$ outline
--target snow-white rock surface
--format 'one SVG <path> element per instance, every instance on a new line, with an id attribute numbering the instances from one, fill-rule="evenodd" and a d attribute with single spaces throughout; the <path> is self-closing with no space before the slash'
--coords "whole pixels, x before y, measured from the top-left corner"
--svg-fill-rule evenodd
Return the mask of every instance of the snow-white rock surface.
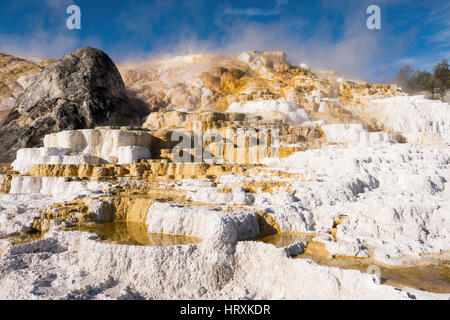
<path id="1" fill-rule="evenodd" d="M 292 192 L 295 196 L 292 201 L 284 200 L 285 206 L 296 205 L 312 215 L 313 226 L 316 231 L 329 231 L 332 221 L 342 215 L 344 222 L 338 226 L 337 237 L 343 240 L 357 241 L 361 244 L 375 246 L 380 256 L 397 257 L 410 254 L 418 256 L 421 252 L 435 253 L 450 249 L 450 224 L 448 220 L 450 205 L 449 183 L 450 179 L 450 147 L 417 147 L 407 144 L 385 144 L 381 143 L 372 146 L 332 147 L 296 153 L 286 159 L 267 159 L 264 163 L 278 167 L 283 167 L 292 172 L 303 173 L 315 178 L 313 182 L 297 182 L 292 187 Z M 269 202 L 267 207 L 275 212 L 281 208 L 277 205 L 273 205 Z"/>
<path id="2" fill-rule="evenodd" d="M 253 201 L 246 203 L 237 202 L 241 207 L 229 212 L 230 204 L 215 204 L 220 188 L 247 181 L 263 181 L 263 177 L 224 176 L 214 182 L 207 180 L 182 180 L 179 187 L 189 191 L 194 198 L 209 189 L 214 198 L 196 199 L 213 205 L 178 205 L 156 201 L 148 211 L 146 222 L 149 232 L 177 235 L 190 235 L 203 239 L 199 244 L 158 247 L 122 245 L 99 242 L 90 233 L 49 231 L 44 239 L 27 244 L 11 246 L 9 242 L 0 242 L 0 298 L 13 299 L 248 299 L 450 299 L 450 294 L 434 294 L 407 288 L 400 289 L 380 284 L 374 276 L 357 271 L 321 266 L 309 260 L 289 258 L 303 250 L 304 246 L 300 244 L 282 248 L 246 240 L 260 234 L 258 212 L 264 211 L 272 216 L 283 231 L 328 232 L 337 217 L 343 221 L 337 227 L 338 242 L 324 236 L 315 240 L 324 243 L 331 255 L 367 257 L 370 248 L 374 248 L 373 258 L 382 262 L 394 264 L 399 256 L 449 250 L 450 226 L 446 221 L 450 207 L 448 192 L 450 153 L 448 147 L 419 147 L 406 144 L 380 143 L 374 145 L 336 146 L 296 153 L 285 159 L 269 159 L 265 162 L 271 166 L 306 175 L 315 179 L 293 181 L 289 191 L 253 194 Z M 55 202 L 104 194 L 111 185 L 107 183 L 74 181 L 63 178 L 13 177 L 10 194 L 0 195 L 0 236 L 28 232 L 41 207 Z M 98 221 L 111 221 L 111 216 L 101 200 L 93 200 L 88 206 L 97 216 Z M 235 188 L 233 194 L 247 194 L 241 189 Z"/>
<path id="3" fill-rule="evenodd" d="M 284 159 L 266 159 L 258 174 L 252 175 L 252 168 L 244 175 L 228 174 L 215 179 L 167 181 L 160 185 L 175 187 L 187 195 L 187 201 L 180 204 L 155 201 L 147 212 L 145 225 L 149 233 L 200 237 L 202 241 L 196 244 L 155 247 L 123 245 L 101 242 L 89 233 L 50 231 L 40 240 L 21 245 L 15 245 L 1 238 L 29 232 L 41 210 L 51 204 L 87 197 L 86 205 L 97 223 L 113 221 L 111 201 L 111 183 L 55 177 L 12 176 L 10 194 L 0 194 L 0 299 L 290 299 L 450 299 L 450 294 L 437 294 L 405 288 L 399 289 L 382 284 L 374 276 L 357 271 L 321 266 L 311 260 L 290 258 L 304 251 L 306 243 L 300 242 L 281 248 L 250 240 L 262 231 L 261 217 L 267 213 L 281 232 L 298 232 L 321 233 L 313 240 L 323 244 L 331 256 L 347 256 L 372 259 L 386 264 L 397 265 L 405 264 L 404 256 L 421 259 L 421 254 L 432 253 L 447 257 L 450 250 L 450 181 L 450 153 L 446 105 L 413 96 L 371 101 L 380 111 L 378 117 L 389 129 L 403 134 L 410 143 L 404 144 L 394 143 L 387 132 L 367 132 L 361 124 L 331 124 L 321 126 L 329 142 L 340 144 L 296 153 Z M 65 132 L 48 136 L 44 148 L 21 149 L 13 166 L 17 171 L 26 172 L 32 163 L 64 163 L 77 156 L 88 155 L 108 162 L 118 158 L 119 163 L 135 162 L 147 155 L 147 133 L 126 134 L 87 130 L 80 133 Z M 281 112 L 294 124 L 306 124 L 311 121 L 305 111 L 294 104 L 282 101 L 260 101 L 231 105 L 229 112 Z M 283 186 L 268 193 L 261 188 L 250 193 L 244 183 L 282 182 Z M 247 59 L 258 71 L 265 66 L 261 58 L 243 55 L 241 59 Z M 323 103 L 322 92 L 316 89 L 310 96 L 313 101 Z M 296 178 L 269 175 L 277 171 L 293 173 Z M 433 142 L 431 147 L 423 142 Z"/>
<path id="4" fill-rule="evenodd" d="M 197 244 L 162 247 L 115 245 L 96 241 L 91 234 L 76 232 L 49 232 L 44 239 L 28 244 L 6 248 L 0 259 L 0 299 L 186 299 L 449 299 L 449 294 L 436 294 L 410 289 L 400 289 L 378 284 L 374 276 L 354 270 L 345 270 L 318 265 L 310 260 L 289 258 L 288 250 L 263 243 L 248 241 L 237 242 L 231 238 L 227 238 L 229 242 L 217 242 L 215 237 Z"/>
<path id="5" fill-rule="evenodd" d="M 80 181 L 70 181 L 66 178 L 52 177 L 40 177 L 18 176 L 12 178 L 10 194 L 0 194 L 0 238 L 5 236 L 24 233 L 30 231 L 35 218 L 39 217 L 39 210 L 40 210 L 54 203 L 60 203 L 78 198 L 91 197 L 108 194 L 112 185 L 111 183 L 91 181 L 86 182 Z"/>
<path id="6" fill-rule="evenodd" d="M 144 159 L 148 159 L 151 157 L 149 149 L 145 147 L 135 146 L 124 146 L 118 148 L 118 164 L 122 164 L 137 163 L 139 160 Z"/>
<path id="7" fill-rule="evenodd" d="M 403 134 L 407 139 L 409 143 L 434 143 L 439 142 L 450 143 L 450 104 L 427 99 L 423 96 L 398 96 L 389 98 L 372 100 L 367 107 L 364 107 L 364 112 L 377 120 L 377 122 L 392 130 Z"/>
<path id="8" fill-rule="evenodd" d="M 324 132 L 328 142 L 333 143 L 347 143 L 348 145 L 352 145 L 361 144 L 365 145 L 382 142 L 391 142 L 392 140 L 388 132 L 367 132 L 361 124 L 327 124 L 320 126 Z"/>
<path id="9" fill-rule="evenodd" d="M 306 111 L 294 102 L 282 100 L 263 100 L 261 101 L 252 101 L 243 103 L 239 102 L 233 102 L 228 108 L 227 112 L 252 113 L 258 113 L 279 112 L 287 116 L 292 125 L 300 125 L 311 121 L 311 119 L 308 115 Z"/>
<path id="10" fill-rule="evenodd" d="M 202 188 L 198 188 L 197 190 L 188 192 L 187 198 L 190 200 L 195 201 L 206 203 L 226 204 L 243 205 L 252 204 L 254 201 L 254 197 L 251 193 L 247 193 L 241 188 L 233 188 L 233 192 L 229 193 L 221 192 L 220 188 L 214 187 L 206 187 Z"/>
<path id="11" fill-rule="evenodd" d="M 125 130 L 96 128 L 97 129 L 73 130 L 69 130 L 47 135 L 44 138 L 44 147 L 50 147 L 63 148 L 68 150 L 72 153 L 79 154 L 86 154 L 100 158 L 107 162 L 116 162 L 119 155 L 119 148 L 126 146 L 138 146 L 150 149 L 152 136 L 148 133 L 144 131 Z"/>
<path id="12" fill-rule="evenodd" d="M 26 173 L 31 169 L 33 165 L 46 164 L 100 164 L 101 160 L 100 158 L 87 154 L 69 155 L 69 149 L 50 147 L 45 147 L 41 148 L 29 148 L 19 149 L 15 160 L 12 164 L 12 168 L 22 174 Z"/>
<path id="13" fill-rule="evenodd" d="M 71 181 L 70 178 L 58 177 L 43 177 L 21 176 L 12 177 L 10 194 L 39 194 L 45 196 L 62 197 L 67 198 L 76 197 L 81 195 L 101 193 L 112 185 L 110 183 L 91 181 Z"/>
<path id="14" fill-rule="evenodd" d="M 24 148 L 17 151 L 16 159 L 12 164 L 14 170 L 18 171 L 22 174 L 29 172 L 33 165 L 40 164 L 84 164 L 97 165 L 103 163 L 114 163 L 118 162 L 121 164 L 138 162 L 138 160 L 150 158 L 151 135 L 144 131 L 134 131 L 114 129 L 99 129 L 73 130 L 69 130 L 51 134 L 44 136 L 44 148 Z"/>
<path id="15" fill-rule="evenodd" d="M 213 210 L 201 207 L 186 207 L 162 203 L 156 203 L 150 207 L 147 218 L 147 223 L 149 232 L 154 233 L 160 233 L 174 235 L 186 235 L 199 237 L 205 239 L 210 239 L 216 237 L 220 237 L 225 244 L 237 240 L 243 240 L 248 238 L 257 236 L 259 234 L 258 217 L 256 212 L 238 212 L 231 214 L 226 214 Z"/>

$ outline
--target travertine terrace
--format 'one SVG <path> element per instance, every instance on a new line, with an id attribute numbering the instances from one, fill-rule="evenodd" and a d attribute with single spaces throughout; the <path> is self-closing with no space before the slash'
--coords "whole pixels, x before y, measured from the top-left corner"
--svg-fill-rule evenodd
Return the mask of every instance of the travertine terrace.
<path id="1" fill-rule="evenodd" d="M 448 192 L 450 177 L 450 106 L 418 96 L 408 97 L 395 85 L 375 85 L 309 70 L 306 65 L 294 66 L 287 61 L 284 53 L 248 51 L 234 57 L 198 55 L 118 65 L 130 98 L 145 102 L 146 114 L 137 126 L 102 125 L 48 132 L 32 145 L 18 149 L 14 161 L 0 165 L 0 298 L 61 299 L 390 299 L 449 299 L 450 197 Z M 428 284 L 422 279 L 392 281 L 392 275 L 420 268 L 438 268 L 443 282 Z M 114 242 L 95 233 L 96 226 L 123 223 L 122 238 L 135 240 Z M 267 236 L 282 237 L 288 235 L 292 240 L 274 245 L 260 240 Z M 155 235 L 180 238 L 148 245 Z"/>

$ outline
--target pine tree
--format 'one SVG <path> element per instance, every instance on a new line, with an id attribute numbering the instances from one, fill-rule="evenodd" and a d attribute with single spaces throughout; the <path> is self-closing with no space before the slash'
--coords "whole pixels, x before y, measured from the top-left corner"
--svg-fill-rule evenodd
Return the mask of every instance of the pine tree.
<path id="1" fill-rule="evenodd" d="M 430 92 L 432 100 L 436 98 L 437 93 L 442 101 L 446 93 L 450 88 L 450 73 L 448 60 L 444 59 L 433 67 L 434 74 L 432 74 L 427 71 L 423 71 L 415 70 L 408 64 L 398 70 L 396 81 L 402 87 L 405 92 L 412 94 L 423 91 Z"/>
<path id="2" fill-rule="evenodd" d="M 436 65 L 433 69 L 437 84 L 438 88 L 438 93 L 439 93 L 442 100 L 443 100 L 446 93 L 450 88 L 450 71 L 448 61 L 444 59 Z"/>

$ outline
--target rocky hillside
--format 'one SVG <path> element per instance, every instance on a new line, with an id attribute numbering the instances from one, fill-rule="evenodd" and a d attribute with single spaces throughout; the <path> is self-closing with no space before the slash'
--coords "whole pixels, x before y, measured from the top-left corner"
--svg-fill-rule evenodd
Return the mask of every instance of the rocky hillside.
<path id="1" fill-rule="evenodd" d="M 134 102 L 129 99 L 121 76 L 112 60 L 103 51 L 86 47 L 77 50 L 52 63 L 35 76 L 34 80 L 17 99 L 15 106 L 6 117 L 0 130 L 0 162 L 7 162 L 13 160 L 17 149 L 27 147 L 39 146 L 44 135 L 62 130 L 91 128 L 103 124 L 126 125 L 138 123 L 145 112 L 141 114 L 135 107 Z"/>
<path id="2" fill-rule="evenodd" d="M 118 65 L 127 86 L 135 91 L 139 97 L 145 100 L 153 110 L 175 110 L 180 109 L 189 110 L 224 111 L 230 102 L 239 100 L 239 95 L 257 95 L 261 98 L 273 91 L 272 87 L 266 81 L 278 74 L 282 74 L 293 68 L 286 60 L 284 52 L 267 52 L 261 53 L 254 51 L 244 53 L 237 57 L 227 57 L 210 54 L 183 56 L 162 60 L 153 60 L 139 63 Z M 300 74 L 304 70 L 297 70 Z"/>
<path id="3" fill-rule="evenodd" d="M 342 106 L 360 105 L 367 96 L 374 96 L 390 97 L 404 94 L 394 85 L 375 85 L 355 80 L 345 79 L 337 73 L 329 71 L 311 72 L 306 64 L 296 66 L 289 63 L 284 52 L 269 52 L 247 51 L 238 56 L 226 57 L 208 54 L 184 56 L 161 60 L 154 60 L 138 63 L 122 64 L 118 66 L 127 87 L 135 93 L 137 97 L 145 101 L 151 111 L 169 111 L 200 112 L 204 111 L 225 112 L 234 103 L 233 112 L 245 111 L 244 105 L 249 102 L 272 100 L 284 100 L 292 102 L 303 108 L 316 120 L 324 120 L 330 123 L 366 122 L 369 128 L 372 123 L 371 119 L 360 119 L 360 115 Z M 144 126 L 152 128 L 153 115 Z"/>
<path id="4" fill-rule="evenodd" d="M 0 123 L 1 123 L 9 111 L 15 104 L 18 97 L 23 93 L 25 88 L 30 82 L 34 75 L 51 62 L 49 59 L 33 59 L 27 60 L 23 58 L 16 57 L 0 53 Z"/>
<path id="5" fill-rule="evenodd" d="M 48 65 L 51 60 L 41 59 L 26 60 L 6 55 L 0 55 L 0 62 L 4 66 L 0 74 L 0 118 L 5 120 L 0 132 L 2 161 L 13 161 L 17 148 L 38 146 L 45 134 L 68 129 L 92 128 L 98 125 L 141 125 L 146 128 L 155 129 L 161 128 L 161 123 L 179 122 L 181 128 L 191 119 L 199 119 L 198 112 L 216 112 L 259 113 L 264 120 L 287 122 L 295 118 L 291 124 L 299 125 L 305 119 L 335 123 L 362 123 L 368 131 L 379 131 L 374 117 L 365 117 L 358 109 L 367 97 L 386 97 L 402 95 L 395 85 L 373 85 L 359 81 L 345 79 L 335 72 L 325 71 L 312 73 L 306 65 L 294 66 L 289 63 L 284 52 L 266 52 L 248 51 L 236 56 L 227 57 L 209 54 L 184 56 L 167 59 L 121 64 L 117 68 L 107 55 L 97 49 L 81 48 Z M 187 112 L 191 115 L 176 114 L 167 111 Z M 277 106 L 264 102 L 277 100 Z M 172 117 L 185 119 L 180 122 Z"/>

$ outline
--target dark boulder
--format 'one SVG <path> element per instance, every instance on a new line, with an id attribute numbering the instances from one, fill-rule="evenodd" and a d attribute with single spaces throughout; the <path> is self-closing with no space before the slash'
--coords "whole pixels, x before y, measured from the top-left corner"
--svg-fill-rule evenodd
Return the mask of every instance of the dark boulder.
<path id="1" fill-rule="evenodd" d="M 113 61 L 102 51 L 88 47 L 83 47 L 68 54 L 52 63 L 40 72 L 35 82 L 28 87 L 22 96 L 18 98 L 16 105 L 3 122 L 0 128 L 0 162 L 10 162 L 15 159 L 16 151 L 20 148 L 34 147 L 41 146 L 43 137 L 47 134 L 64 130 L 93 128 L 102 125 L 112 125 L 116 126 L 137 125 L 145 114 L 146 110 L 141 109 L 135 101 L 129 98 L 121 76 Z"/>

